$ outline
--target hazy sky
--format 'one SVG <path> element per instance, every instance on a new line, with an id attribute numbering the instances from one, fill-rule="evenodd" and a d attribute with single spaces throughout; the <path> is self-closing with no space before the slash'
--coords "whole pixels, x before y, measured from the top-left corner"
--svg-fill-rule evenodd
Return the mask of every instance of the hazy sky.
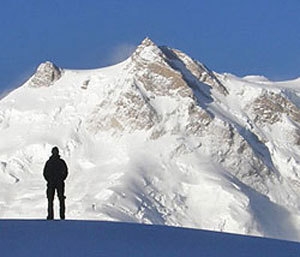
<path id="1" fill-rule="evenodd" d="M 229 72 L 239 76 L 252 74 L 263 75 L 273 80 L 293 79 L 300 76 L 300 0 L 189 0 L 185 1 L 173 0 L 154 0 L 148 1 L 136 0 L 2 0 L 0 11 L 0 92 L 18 86 L 32 74 L 40 63 L 48 60 L 53 61 L 58 67 L 83 69 L 90 68 L 96 68 L 116 63 L 123 59 L 148 35 L 157 45 L 165 45 L 182 50 L 217 72 Z"/>

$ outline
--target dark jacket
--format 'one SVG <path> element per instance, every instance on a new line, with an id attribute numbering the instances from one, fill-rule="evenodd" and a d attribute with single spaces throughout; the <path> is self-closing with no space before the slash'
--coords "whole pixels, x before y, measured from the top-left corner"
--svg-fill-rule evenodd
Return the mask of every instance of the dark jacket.
<path id="1" fill-rule="evenodd" d="M 46 180 L 48 183 L 48 185 L 55 185 L 64 181 L 67 177 L 68 173 L 68 169 L 66 164 L 64 160 L 59 157 L 61 156 L 57 155 L 52 155 L 46 163 L 44 168 L 43 175 Z"/>

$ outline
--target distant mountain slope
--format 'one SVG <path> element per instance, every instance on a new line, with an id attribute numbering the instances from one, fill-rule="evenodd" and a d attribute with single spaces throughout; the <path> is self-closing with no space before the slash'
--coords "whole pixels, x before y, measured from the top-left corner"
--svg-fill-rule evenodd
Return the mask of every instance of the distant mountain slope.
<path id="1" fill-rule="evenodd" d="M 275 257 L 298 256 L 300 249 L 300 244 L 292 242 L 235 235 L 222 233 L 161 226 L 149 226 L 134 224 L 102 222 L 72 221 L 55 222 L 39 221 L 30 221 L 2 220 L 0 223 L 0 238 L 1 256 L 5 257 L 12 256 L 17 257 L 25 256 L 38 257 L 42 256 L 46 257 L 59 256 L 75 256 L 79 257 L 84 256 L 94 257 L 98 256 L 117 257 L 122 256 L 141 257 L 153 256 L 160 257 L 192 256 L 229 257 L 235 256 L 252 257 L 261 257 L 270 256 Z"/>
<path id="2" fill-rule="evenodd" d="M 0 101 L 0 218 L 44 218 L 46 214 L 45 183 L 42 176 L 43 165 L 48 158 L 52 147 L 56 144 L 61 150 L 62 156 L 69 165 L 70 175 L 67 181 L 67 218 L 107 220 L 190 227 L 295 240 L 300 240 L 300 187 L 299 172 L 300 154 L 299 150 L 300 138 L 299 122 L 300 118 L 300 80 L 281 82 L 272 82 L 263 77 L 253 76 L 239 78 L 229 74 L 218 74 L 178 50 L 167 47 L 159 47 L 147 37 L 126 61 L 114 66 L 92 70 L 69 70 L 60 68 L 50 62 L 43 63 L 28 81 Z"/>

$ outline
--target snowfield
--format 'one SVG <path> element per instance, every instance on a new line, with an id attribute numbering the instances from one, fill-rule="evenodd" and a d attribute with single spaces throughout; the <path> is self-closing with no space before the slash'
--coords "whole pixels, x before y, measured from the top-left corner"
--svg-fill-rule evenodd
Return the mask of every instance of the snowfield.
<path id="1" fill-rule="evenodd" d="M 145 39 L 129 59 L 114 66 L 92 70 L 72 70 L 62 69 L 49 62 L 43 63 L 29 80 L 0 101 L 0 219 L 45 219 L 47 203 L 45 194 L 46 184 L 42 176 L 43 167 L 49 156 L 53 146 L 58 146 L 69 167 L 69 176 L 66 182 L 67 219 L 103 220 L 186 227 L 299 241 L 300 237 L 300 153 L 299 149 L 300 141 L 300 80 L 281 82 L 272 82 L 261 76 L 249 76 L 242 78 L 229 74 L 217 74 L 178 50 L 157 46 L 149 39 Z M 58 214 L 57 201 L 55 214 Z"/>
<path id="2" fill-rule="evenodd" d="M 187 256 L 191 257 L 195 256 L 226 257 L 238 256 L 243 257 L 261 257 L 270 256 L 275 257 L 298 256 L 300 249 L 299 243 L 269 239 L 198 230 L 160 226 L 121 223 L 82 221 L 42 221 L 2 220 L 0 223 L 0 238 L 1 256 L 8 256 L 21 257 L 25 256 L 38 257 L 42 256 L 46 257 L 57 256 L 97 257 L 101 256 L 114 257 L 126 256 L 137 257 L 143 256 L 144 257 L 177 257 Z"/>

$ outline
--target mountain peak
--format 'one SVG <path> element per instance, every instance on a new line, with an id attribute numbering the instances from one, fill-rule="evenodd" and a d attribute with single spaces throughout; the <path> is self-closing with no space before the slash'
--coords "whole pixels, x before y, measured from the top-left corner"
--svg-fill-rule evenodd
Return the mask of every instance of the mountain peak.
<path id="1" fill-rule="evenodd" d="M 146 61 L 147 62 L 153 62 L 164 55 L 163 53 L 157 45 L 148 37 L 146 37 L 136 49 L 134 53 L 132 55 L 132 59 L 138 62 L 142 61 L 142 62 Z"/>
<path id="2" fill-rule="evenodd" d="M 58 67 L 53 63 L 49 61 L 48 61 L 41 63 L 38 67 L 35 74 L 34 75 L 31 79 L 30 82 L 30 86 L 35 87 L 41 87 L 45 86 L 47 87 L 51 85 L 61 77 L 61 73 L 62 73 L 61 69 Z"/>
<path id="3" fill-rule="evenodd" d="M 140 45 L 145 46 L 158 46 L 148 37 L 146 37 L 141 43 Z"/>

